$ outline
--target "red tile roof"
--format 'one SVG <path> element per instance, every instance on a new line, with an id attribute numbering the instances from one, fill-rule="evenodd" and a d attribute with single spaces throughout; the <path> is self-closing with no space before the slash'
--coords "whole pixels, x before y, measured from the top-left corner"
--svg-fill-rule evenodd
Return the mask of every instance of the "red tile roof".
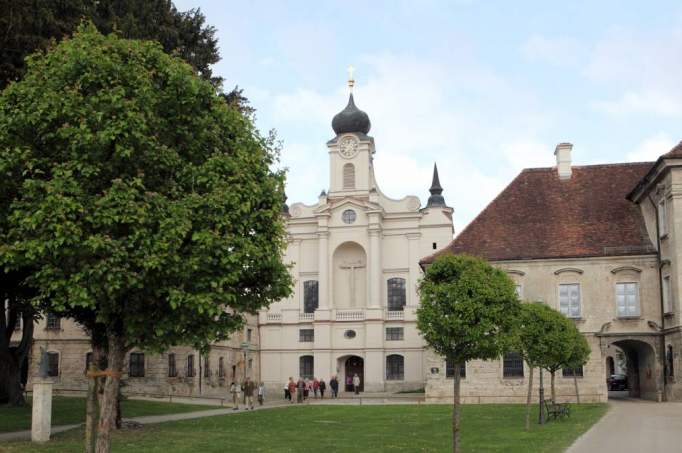
<path id="1" fill-rule="evenodd" d="M 682 141 L 681 141 L 667 153 L 661 156 L 663 158 L 677 158 L 682 157 Z"/>
<path id="2" fill-rule="evenodd" d="M 654 164 L 648 162 L 582 166 L 573 166 L 571 179 L 559 180 L 556 168 L 543 168 L 525 169 L 444 249 L 422 260 L 421 264 L 427 264 L 440 254 L 449 252 L 476 255 L 492 261 L 553 258 L 590 257 L 653 253 L 654 249 L 645 230 L 644 221 L 638 206 L 624 198 Z"/>

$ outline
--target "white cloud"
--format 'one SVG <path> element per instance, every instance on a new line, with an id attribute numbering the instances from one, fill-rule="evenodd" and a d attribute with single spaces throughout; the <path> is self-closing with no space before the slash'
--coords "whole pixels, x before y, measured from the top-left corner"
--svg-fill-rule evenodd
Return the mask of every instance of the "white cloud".
<path id="1" fill-rule="evenodd" d="M 577 40 L 567 37 L 562 37 L 550 38 L 539 35 L 532 35 L 523 45 L 521 49 L 522 55 L 530 61 L 546 62 L 552 65 L 562 67 L 576 65 L 581 59 L 582 50 Z"/>
<path id="2" fill-rule="evenodd" d="M 357 106 L 368 113 L 372 122 L 371 134 L 376 140 L 375 170 L 379 186 L 389 197 L 398 198 L 408 195 L 418 195 L 426 203 L 432 174 L 433 162 L 437 162 L 446 200 L 455 210 L 455 226 L 457 233 L 500 192 L 523 167 L 552 165 L 554 149 L 537 138 L 552 120 L 552 112 L 534 110 L 533 94 L 511 84 L 496 73 L 461 55 L 451 55 L 446 59 L 439 58 L 427 59 L 408 55 L 382 54 L 365 56 L 358 64 L 355 98 Z M 301 90 L 271 96 L 269 108 L 273 113 L 284 144 L 282 163 L 290 168 L 287 191 L 290 202 L 314 203 L 320 190 L 328 185 L 328 158 L 325 141 L 333 135 L 330 126 L 331 117 L 345 106 L 347 94 L 342 86 L 332 92 Z"/>
<path id="3" fill-rule="evenodd" d="M 633 150 L 626 154 L 626 160 L 632 162 L 655 161 L 658 157 L 672 149 L 676 143 L 666 132 L 660 132 L 655 135 L 647 138 L 637 145 Z"/>
<path id="4" fill-rule="evenodd" d="M 613 115 L 642 114 L 652 114 L 662 116 L 678 116 L 682 111 L 682 104 L 677 96 L 673 94 L 666 94 L 654 91 L 642 91 L 638 92 L 626 92 L 621 98 L 614 101 L 595 101 L 592 105 L 595 109 Z"/>

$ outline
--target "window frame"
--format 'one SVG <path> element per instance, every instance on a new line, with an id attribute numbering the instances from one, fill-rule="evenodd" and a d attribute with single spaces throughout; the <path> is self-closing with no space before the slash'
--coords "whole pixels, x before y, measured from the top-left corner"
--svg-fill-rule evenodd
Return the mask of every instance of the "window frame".
<path id="1" fill-rule="evenodd" d="M 56 351 L 46 351 L 47 359 L 47 377 L 59 377 L 61 369 L 60 364 L 60 353 Z"/>
<path id="2" fill-rule="evenodd" d="M 319 280 L 307 280 L 303 282 L 303 313 L 314 313 L 319 307 Z"/>
<path id="3" fill-rule="evenodd" d="M 168 364 L 168 374 L 167 372 L 168 377 L 173 378 L 177 377 L 178 373 L 177 372 L 177 367 L 176 354 L 174 353 L 169 353 L 168 356 L 167 360 Z"/>
<path id="4" fill-rule="evenodd" d="M 557 291 L 559 311 L 567 317 L 571 319 L 581 319 L 582 315 L 582 289 L 580 283 L 575 282 L 573 283 L 562 283 L 558 284 Z M 567 312 L 564 312 L 562 308 L 561 297 L 561 287 L 572 287 L 574 286 L 578 288 L 578 311 L 577 315 L 573 315 L 571 312 L 570 290 L 568 297 L 569 298 Z"/>
<path id="5" fill-rule="evenodd" d="M 404 327 L 398 326 L 390 326 L 385 328 L 385 341 L 404 341 Z"/>
<path id="6" fill-rule="evenodd" d="M 301 343 L 305 343 L 314 342 L 314 328 L 306 328 L 304 329 L 299 329 L 299 342 Z"/>
<path id="7" fill-rule="evenodd" d="M 53 331 L 57 331 L 61 330 L 61 317 L 53 312 L 48 312 L 46 316 L 45 330 Z"/>
<path id="8" fill-rule="evenodd" d="M 616 282 L 614 287 L 615 299 L 616 310 L 616 314 L 618 318 L 639 318 L 641 314 L 640 287 L 639 282 L 633 281 L 624 281 L 620 282 Z M 618 292 L 619 286 L 623 286 L 627 287 L 627 285 L 635 285 L 635 300 L 636 314 L 631 314 L 627 313 L 628 309 L 627 299 L 626 298 L 624 308 L 626 313 L 621 313 L 621 308 L 618 302 L 619 293 Z M 627 298 L 628 294 L 622 294 L 621 296 Z"/>
<path id="9" fill-rule="evenodd" d="M 299 356 L 299 376 L 304 379 L 313 379 L 314 375 L 314 355 L 305 355 Z"/>
<path id="10" fill-rule="evenodd" d="M 404 381 L 405 359 L 403 355 L 399 354 L 388 354 L 385 359 L 386 369 L 386 381 Z M 401 359 L 394 362 L 394 359 Z"/>
<path id="11" fill-rule="evenodd" d="M 578 378 L 583 378 L 584 376 L 584 366 L 581 365 L 580 367 L 572 368 L 562 368 L 562 377 L 567 378 L 573 378 L 574 376 L 574 370 L 579 370 L 579 374 L 578 372 L 575 377 Z"/>
<path id="12" fill-rule="evenodd" d="M 206 378 L 210 378 L 211 373 L 210 370 L 210 360 L 208 356 L 204 356 L 203 373 L 203 377 Z"/>
<path id="13" fill-rule="evenodd" d="M 521 379 L 525 377 L 524 361 L 520 353 L 513 351 L 511 351 L 504 354 L 502 358 L 503 378 L 508 379 Z M 516 366 L 512 367 L 511 364 L 512 362 L 516 362 L 520 363 L 520 367 Z M 518 357 L 509 358 L 511 355 L 514 355 Z M 508 368 L 508 363 L 511 365 Z"/>
<path id="14" fill-rule="evenodd" d="M 128 372 L 128 376 L 131 378 L 145 377 L 145 354 L 141 352 L 131 352 L 129 355 Z"/>
<path id="15" fill-rule="evenodd" d="M 668 234 L 668 224 L 667 201 L 665 196 L 658 201 L 657 207 L 657 212 L 659 232 L 659 237 L 662 238 L 666 237 Z"/>
<path id="16" fill-rule="evenodd" d="M 672 279 L 670 274 L 663 276 L 663 304 L 664 314 L 671 314 L 674 312 L 672 304 Z"/>
<path id="17" fill-rule="evenodd" d="M 407 300 L 407 280 L 402 277 L 390 277 L 386 281 L 387 294 L 386 292 L 387 311 L 404 311 Z M 400 286 L 395 284 L 399 282 L 403 283 Z M 397 303 L 401 304 L 398 306 L 395 304 Z"/>
<path id="18" fill-rule="evenodd" d="M 454 379 L 454 368 L 455 362 L 449 359 L 446 359 L 445 364 L 445 371 L 446 369 L 445 375 L 446 379 Z M 460 369 L 460 379 L 466 379 L 466 362 L 464 362 Z"/>
<path id="19" fill-rule="evenodd" d="M 195 377 L 196 373 L 196 371 L 194 367 L 194 354 L 190 354 L 187 356 L 186 363 L 186 377 L 191 378 Z"/>
<path id="20" fill-rule="evenodd" d="M 219 357 L 218 373 L 218 377 L 222 379 L 226 378 L 225 377 L 224 358 L 225 357 Z"/>

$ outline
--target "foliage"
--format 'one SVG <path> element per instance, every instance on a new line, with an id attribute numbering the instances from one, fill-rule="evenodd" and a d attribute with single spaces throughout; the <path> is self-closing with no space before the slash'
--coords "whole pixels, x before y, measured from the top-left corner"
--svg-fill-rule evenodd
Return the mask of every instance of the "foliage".
<path id="1" fill-rule="evenodd" d="M 452 434 L 454 453 L 460 452 L 460 368 L 467 360 L 497 358 L 508 343 L 507 338 L 513 329 L 515 316 L 519 306 L 514 284 L 504 272 L 477 258 L 469 256 L 448 254 L 437 258 L 427 269 L 419 285 L 421 303 L 417 311 L 417 325 L 427 344 L 436 352 L 454 362 Z"/>
<path id="2" fill-rule="evenodd" d="M 274 410 L 263 410 L 151 425 L 135 430 L 123 430 L 114 435 L 114 450 L 130 453 L 168 451 L 179 453 L 202 451 L 207 452 L 283 452 L 317 453 L 326 451 L 342 453 L 365 452 L 444 452 L 452 446 L 447 429 L 451 411 L 447 405 L 315 405 L 290 407 Z M 564 451 L 607 412 L 607 404 L 586 404 L 571 408 L 571 417 L 560 422 L 535 427 L 529 432 L 519 431 L 519 418 L 523 412 L 523 406 L 512 404 L 474 404 L 463 406 L 463 449 L 468 452 L 551 453 Z M 5 442 L 1 448 L 7 453 L 62 452 L 82 453 L 81 430 L 58 435 L 46 445 L 24 442 Z M 314 427 L 314 432 L 304 435 L 295 427 Z"/>
<path id="3" fill-rule="evenodd" d="M 523 303 L 518 315 L 514 338 L 515 342 L 514 347 L 531 367 L 540 367 L 547 368 L 551 365 L 556 366 L 556 351 L 565 351 L 566 341 L 567 324 L 571 322 L 562 314 L 542 303 Z"/>
<path id="4" fill-rule="evenodd" d="M 36 51 L 48 49 L 52 40 L 59 41 L 73 33 L 83 18 L 91 20 L 103 34 L 108 34 L 115 30 L 124 38 L 135 39 L 147 39 L 159 41 L 166 52 L 176 54 L 192 65 L 201 77 L 219 86 L 222 80 L 213 76 L 210 66 L 220 60 L 215 27 L 205 25 L 205 17 L 198 8 L 183 13 L 178 11 L 171 0 L 47 0 L 43 1 L 27 0 L 14 0 L 8 3 L 0 18 L 0 91 L 11 81 L 20 80 L 26 70 L 25 58 Z"/>
<path id="5" fill-rule="evenodd" d="M 513 283 L 504 272 L 475 257 L 446 255 L 435 260 L 427 269 L 424 277 L 419 285 L 421 304 L 417 311 L 417 323 L 420 331 L 428 345 L 438 353 L 459 363 L 475 359 L 496 359 L 502 351 L 506 334 L 510 332 L 513 325 L 514 315 L 520 306 Z"/>

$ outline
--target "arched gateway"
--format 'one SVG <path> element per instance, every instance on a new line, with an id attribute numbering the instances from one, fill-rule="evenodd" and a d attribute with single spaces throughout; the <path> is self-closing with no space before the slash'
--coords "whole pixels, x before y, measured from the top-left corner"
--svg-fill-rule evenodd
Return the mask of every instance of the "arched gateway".
<path id="1" fill-rule="evenodd" d="M 338 359 L 339 363 L 339 369 L 340 373 L 339 380 L 341 384 L 341 389 L 348 392 L 354 391 L 352 383 L 352 378 L 356 373 L 360 378 L 360 391 L 364 391 L 365 378 L 364 373 L 364 359 L 361 357 L 352 355 L 350 356 L 345 356 Z"/>

